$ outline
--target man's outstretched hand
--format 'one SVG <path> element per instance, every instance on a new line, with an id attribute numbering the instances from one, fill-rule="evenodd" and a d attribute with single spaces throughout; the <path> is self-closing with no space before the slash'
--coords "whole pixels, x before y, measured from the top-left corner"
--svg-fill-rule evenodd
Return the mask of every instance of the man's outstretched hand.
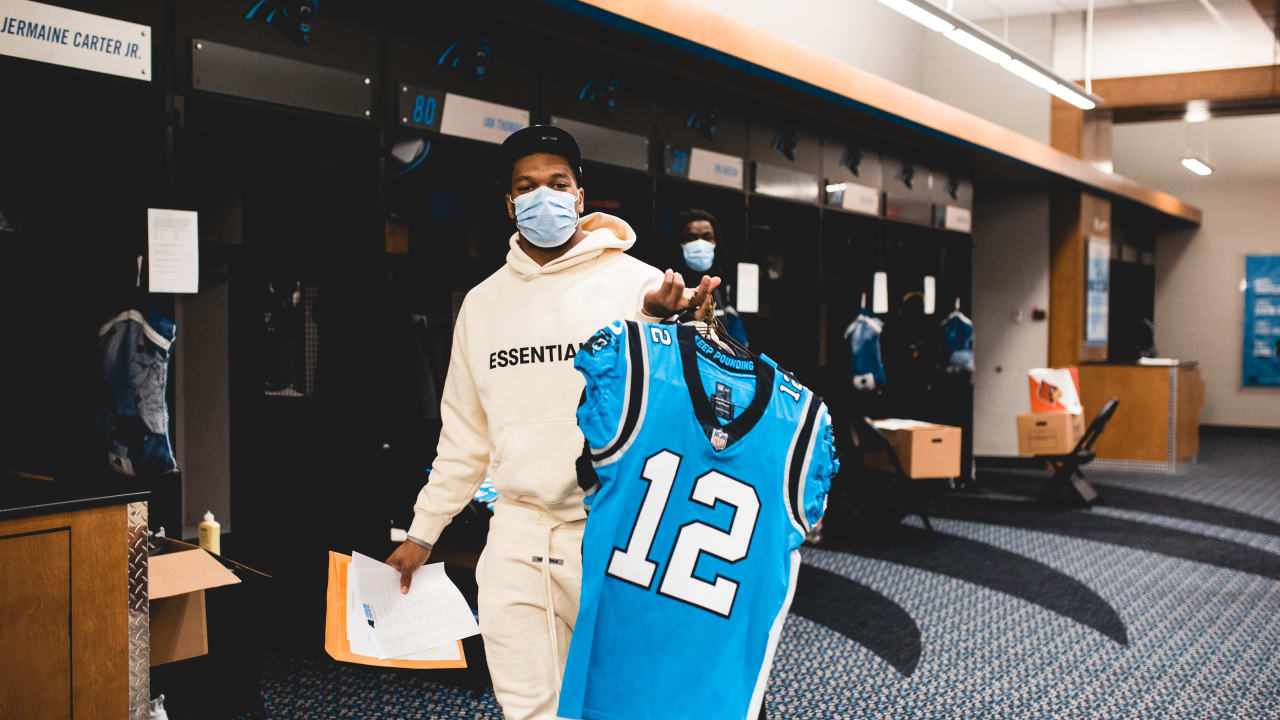
<path id="1" fill-rule="evenodd" d="M 400 589 L 402 594 L 408 593 L 413 572 L 425 564 L 429 558 L 430 550 L 410 540 L 404 540 L 385 562 L 400 572 Z"/>
<path id="2" fill-rule="evenodd" d="M 682 274 L 669 269 L 665 272 L 663 284 L 658 288 L 646 294 L 643 309 L 649 315 L 660 318 L 666 318 L 692 307 L 696 308 L 695 319 L 702 321 L 709 320 L 712 302 L 711 292 L 721 284 L 721 278 L 704 276 L 696 289 L 686 288 Z"/>

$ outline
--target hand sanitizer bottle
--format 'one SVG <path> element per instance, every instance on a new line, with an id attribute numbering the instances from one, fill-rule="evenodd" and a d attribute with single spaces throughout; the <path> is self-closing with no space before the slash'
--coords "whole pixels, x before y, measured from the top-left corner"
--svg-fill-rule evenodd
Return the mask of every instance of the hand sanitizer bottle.
<path id="1" fill-rule="evenodd" d="M 199 542 L 200 547 L 207 551 L 216 555 L 220 555 L 220 524 L 215 519 L 211 511 L 207 511 L 204 515 L 203 520 L 198 526 Z"/>

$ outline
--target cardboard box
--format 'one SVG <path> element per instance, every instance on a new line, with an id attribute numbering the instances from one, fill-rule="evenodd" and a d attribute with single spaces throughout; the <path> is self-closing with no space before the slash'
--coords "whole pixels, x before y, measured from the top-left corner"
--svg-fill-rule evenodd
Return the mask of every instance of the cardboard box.
<path id="1" fill-rule="evenodd" d="M 181 551 L 154 555 L 148 558 L 150 613 L 150 665 L 154 666 L 208 654 L 208 638 L 206 620 L 205 589 L 239 583 L 240 579 L 220 564 L 212 555 L 201 549 L 186 549 Z"/>
<path id="2" fill-rule="evenodd" d="M 916 479 L 941 478 L 954 478 L 960 476 L 961 456 L 961 428 L 917 421 L 891 420 L 877 420 L 872 423 L 886 439 L 894 450 L 907 476 Z M 866 458 L 866 466 L 874 468 L 892 471 L 894 467 L 885 452 L 869 454 Z"/>
<path id="3" fill-rule="evenodd" d="M 1064 454 L 1072 452 L 1084 433 L 1084 424 L 1083 415 L 1064 412 L 1030 412 L 1017 415 L 1017 423 L 1019 454 L 1024 456 Z"/>

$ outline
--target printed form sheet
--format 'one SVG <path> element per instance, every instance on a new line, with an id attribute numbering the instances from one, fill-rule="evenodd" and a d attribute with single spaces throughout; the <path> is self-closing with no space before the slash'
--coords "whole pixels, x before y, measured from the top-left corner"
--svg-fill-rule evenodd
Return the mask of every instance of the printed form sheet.
<path id="1" fill-rule="evenodd" d="M 348 636 L 352 652 L 385 659 L 426 660 L 456 659 L 459 655 L 456 641 L 479 633 L 475 618 L 461 593 L 445 574 L 443 562 L 426 565 L 414 572 L 409 592 L 401 595 L 398 571 L 383 563 L 358 553 L 353 553 L 348 576 Z"/>

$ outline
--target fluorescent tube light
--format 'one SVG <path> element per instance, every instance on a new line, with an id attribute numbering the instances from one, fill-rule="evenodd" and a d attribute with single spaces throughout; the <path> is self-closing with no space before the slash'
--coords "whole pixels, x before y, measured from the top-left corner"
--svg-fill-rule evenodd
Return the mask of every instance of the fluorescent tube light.
<path id="1" fill-rule="evenodd" d="M 846 183 L 838 183 L 834 184 L 828 184 L 825 189 L 827 193 L 832 193 L 844 191 L 846 188 Z"/>
<path id="2" fill-rule="evenodd" d="M 1003 64 L 1011 61 L 1011 56 L 972 34 L 958 28 L 954 28 L 946 33 L 946 37 L 961 46 L 992 62 Z"/>
<path id="3" fill-rule="evenodd" d="M 939 32 L 947 32 L 953 29 L 953 25 L 932 13 L 907 0 L 878 0 L 883 4 L 932 30 Z"/>
<path id="4" fill-rule="evenodd" d="M 878 0 L 884 5 L 910 18 L 932 30 L 943 33 L 952 41 L 986 59 L 999 64 L 1017 76 L 1083 110 L 1093 110 L 1101 100 L 1090 91 L 1078 86 L 1020 50 L 953 12 L 950 7 L 944 8 L 927 0 Z"/>
<path id="5" fill-rule="evenodd" d="M 1082 110 L 1091 110 L 1097 106 L 1092 100 L 1061 84 L 1058 84 L 1053 87 L 1048 89 L 1050 93 Z"/>
<path id="6" fill-rule="evenodd" d="M 1012 73 L 1045 90 L 1049 90 L 1059 83 L 1050 77 L 1015 58 L 1011 58 L 1003 66 Z"/>
<path id="7" fill-rule="evenodd" d="M 1185 168 L 1198 175 L 1205 176 L 1212 174 L 1213 168 L 1197 158 L 1191 157 L 1183 157 L 1181 163 Z"/>

